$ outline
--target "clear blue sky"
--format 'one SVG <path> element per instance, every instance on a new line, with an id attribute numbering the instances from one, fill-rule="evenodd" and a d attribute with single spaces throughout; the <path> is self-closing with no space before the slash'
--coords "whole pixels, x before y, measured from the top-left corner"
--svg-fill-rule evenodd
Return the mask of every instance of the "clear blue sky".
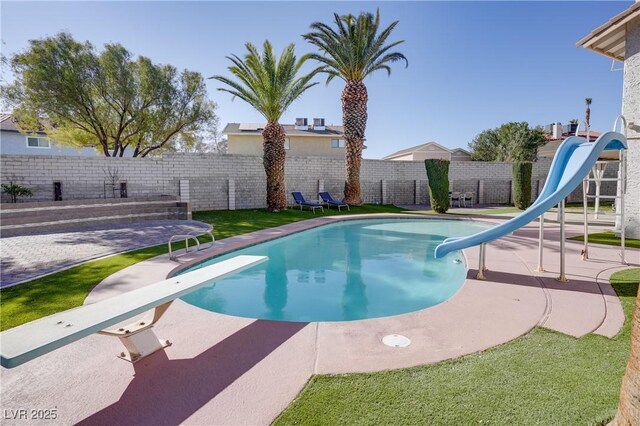
<path id="1" fill-rule="evenodd" d="M 396 64 L 390 78 L 384 72 L 365 80 L 369 93 L 369 116 L 365 158 L 378 158 L 400 149 L 434 140 L 448 147 L 465 147 L 478 132 L 511 121 L 525 121 L 535 125 L 584 117 L 584 97 L 593 98 L 591 123 L 594 130 L 609 130 L 615 117 L 621 110 L 622 72 L 610 72 L 611 60 L 574 45 L 577 41 L 613 16 L 629 7 L 632 1 L 618 2 L 275 2 L 7 2 L 1 2 L 1 33 L 3 54 L 8 55 L 26 48 L 28 39 L 41 38 L 64 30 L 99 47 L 108 42 L 119 42 L 135 54 L 148 56 L 154 61 L 201 72 L 205 76 L 227 73 L 227 54 L 244 54 L 244 42 L 261 44 L 267 37 L 278 51 L 293 41 L 301 54 L 313 48 L 301 39 L 312 21 L 331 21 L 334 12 L 342 13 L 380 10 L 383 25 L 400 20 L 391 38 L 406 40 L 399 48 L 409 60 L 409 68 Z M 292 123 L 296 117 L 325 117 L 328 124 L 341 124 L 340 94 L 344 83 L 337 78 L 326 87 L 323 77 L 320 84 L 309 90 L 283 117 L 282 123 Z M 216 90 L 220 83 L 208 80 L 209 95 L 219 105 L 218 114 L 223 126 L 228 122 L 263 122 L 261 116 L 241 101 Z"/>

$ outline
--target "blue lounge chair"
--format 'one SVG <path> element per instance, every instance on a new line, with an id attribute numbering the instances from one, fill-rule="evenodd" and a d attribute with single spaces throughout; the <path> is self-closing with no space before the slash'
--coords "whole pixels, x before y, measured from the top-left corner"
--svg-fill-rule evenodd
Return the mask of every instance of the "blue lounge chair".
<path id="1" fill-rule="evenodd" d="M 304 209 L 303 208 L 303 207 L 307 207 L 312 210 L 315 215 L 315 209 L 320 208 L 323 212 L 324 210 L 322 204 L 317 202 L 309 202 L 304 199 L 303 195 L 299 192 L 292 192 L 292 195 L 297 205 L 300 206 L 300 210 Z"/>
<path id="2" fill-rule="evenodd" d="M 348 210 L 350 210 L 350 205 L 342 201 L 338 201 L 332 198 L 332 196 L 327 192 L 321 192 L 318 194 L 329 209 L 331 205 L 338 207 L 339 211 L 341 210 L 341 207 L 347 207 Z"/>

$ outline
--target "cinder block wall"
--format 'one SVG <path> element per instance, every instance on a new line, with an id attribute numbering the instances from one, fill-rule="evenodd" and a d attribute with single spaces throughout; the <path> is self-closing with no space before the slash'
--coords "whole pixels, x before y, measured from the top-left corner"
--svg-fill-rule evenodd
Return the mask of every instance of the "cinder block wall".
<path id="1" fill-rule="evenodd" d="M 230 205 L 238 209 L 265 207 L 265 174 L 261 157 L 240 155 L 186 154 L 169 154 L 159 158 L 124 158 L 0 155 L 0 178 L 3 183 L 12 180 L 33 190 L 34 196 L 23 201 L 53 200 L 53 182 L 63 182 L 63 199 L 102 198 L 108 169 L 118 169 L 120 178 L 127 181 L 128 196 L 181 195 L 179 181 L 189 180 L 188 194 L 193 210 L 228 209 Z M 363 160 L 361 171 L 362 195 L 366 203 L 424 204 L 428 202 L 427 178 L 424 163 L 376 160 Z M 451 162 L 449 176 L 452 191 L 475 192 L 479 202 L 486 204 L 508 203 L 510 199 L 512 167 L 509 163 Z M 286 165 L 286 192 L 301 191 L 307 199 L 315 199 L 319 190 L 325 190 L 340 198 L 344 187 L 345 159 L 318 157 L 288 157 Z M 550 165 L 550 159 L 542 159 L 534 164 L 532 182 L 534 199 L 542 187 Z M 611 188 L 603 188 L 603 193 L 611 192 Z M 581 188 L 576 194 L 581 200 Z"/>

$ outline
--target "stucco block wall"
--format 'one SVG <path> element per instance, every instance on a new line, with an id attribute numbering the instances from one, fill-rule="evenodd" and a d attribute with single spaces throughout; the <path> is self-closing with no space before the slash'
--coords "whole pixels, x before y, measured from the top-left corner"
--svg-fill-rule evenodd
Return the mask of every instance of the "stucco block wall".
<path id="1" fill-rule="evenodd" d="M 188 196 L 193 210 L 261 208 L 265 206 L 265 176 L 262 158 L 257 156 L 200 154 L 167 154 L 161 158 L 44 157 L 0 155 L 0 173 L 2 182 L 13 180 L 32 189 L 35 195 L 32 200 L 53 200 L 53 181 L 63 182 L 63 199 L 99 198 L 103 196 L 103 184 L 108 168 L 117 168 L 122 179 L 127 181 L 129 196 L 162 195 Z M 361 171 L 362 196 L 366 203 L 428 204 L 428 185 L 424 163 L 375 160 L 363 160 Z M 299 191 L 310 200 L 316 199 L 320 190 L 329 191 L 335 198 L 341 198 L 344 187 L 345 162 L 343 158 L 291 156 L 287 158 L 285 179 L 289 202 L 293 202 L 289 195 L 290 191 Z M 476 192 L 476 203 L 493 204 L 507 203 L 510 199 L 512 165 L 505 163 L 452 162 L 449 177 L 453 191 Z M 542 159 L 533 166 L 533 197 L 537 196 L 536 189 L 542 187 L 550 165 L 550 159 Z M 180 181 L 189 183 L 183 186 L 183 193 L 188 187 L 188 194 L 180 194 Z"/>
<path id="2" fill-rule="evenodd" d="M 630 125 L 627 130 L 628 147 L 627 154 L 627 191 L 625 201 L 625 222 L 627 236 L 633 238 L 640 238 L 640 166 L 640 118 L 640 18 L 627 23 L 626 31 L 623 94 L 623 114 Z"/>

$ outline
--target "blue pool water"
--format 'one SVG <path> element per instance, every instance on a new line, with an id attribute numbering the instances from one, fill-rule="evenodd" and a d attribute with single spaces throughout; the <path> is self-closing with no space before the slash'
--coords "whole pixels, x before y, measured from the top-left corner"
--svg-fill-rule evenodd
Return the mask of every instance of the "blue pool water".
<path id="1" fill-rule="evenodd" d="M 438 304 L 453 296 L 462 285 L 466 276 L 466 266 L 460 252 L 454 252 L 441 259 L 433 259 L 434 248 L 447 237 L 470 235 L 484 229 L 486 225 L 470 221 L 403 219 L 341 221 L 236 251 L 194 266 L 191 270 L 242 254 L 269 256 L 267 261 L 185 296 L 183 300 L 198 307 L 219 313 L 243 317 L 288 321 L 343 321 L 388 316 L 415 311 Z"/>

